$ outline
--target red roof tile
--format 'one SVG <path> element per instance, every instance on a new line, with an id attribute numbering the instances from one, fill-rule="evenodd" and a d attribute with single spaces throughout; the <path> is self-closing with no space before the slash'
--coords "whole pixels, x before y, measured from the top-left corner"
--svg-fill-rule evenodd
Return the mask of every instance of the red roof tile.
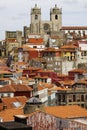
<path id="1" fill-rule="evenodd" d="M 22 105 L 23 107 L 26 101 L 27 101 L 27 97 L 23 96 L 17 96 L 15 97 L 7 97 L 1 98 L 3 105 L 4 105 L 8 108 L 7 109 L 15 108 L 16 107 L 12 104 L 15 102 L 20 102 L 21 104 L 20 108 Z"/>
<path id="2" fill-rule="evenodd" d="M 17 109 L 7 109 L 5 110 L 0 112 L 0 116 L 3 120 L 3 122 L 12 121 L 14 121 L 14 115 L 20 115 L 18 114 L 23 115 L 23 108 L 17 108 L 19 109 L 15 108 Z"/>
<path id="3" fill-rule="evenodd" d="M 34 90 L 30 87 L 26 85 L 18 84 L 16 85 L 12 85 L 12 87 L 13 87 L 15 91 L 30 91 Z"/>
<path id="4" fill-rule="evenodd" d="M 45 107 L 46 113 L 50 114 L 57 117 L 66 118 L 70 118 L 83 117 L 87 117 L 87 110 L 83 108 L 82 108 L 79 106 L 71 105 L 73 106 L 55 106 L 49 107 Z"/>
<path id="5" fill-rule="evenodd" d="M 43 43 L 43 38 L 29 38 L 27 42 L 30 43 L 36 43 L 34 44 L 39 43 Z"/>
<path id="6" fill-rule="evenodd" d="M 63 26 L 61 30 L 87 30 L 87 26 Z"/>
<path id="7" fill-rule="evenodd" d="M 11 92 L 15 92 L 15 89 L 10 85 L 6 85 L 4 86 L 0 86 L 0 93 L 4 93 Z"/>

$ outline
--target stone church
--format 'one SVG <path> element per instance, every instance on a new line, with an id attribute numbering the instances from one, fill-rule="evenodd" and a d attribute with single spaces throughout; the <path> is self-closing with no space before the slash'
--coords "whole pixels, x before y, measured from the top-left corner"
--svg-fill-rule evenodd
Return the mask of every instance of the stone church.
<path id="1" fill-rule="evenodd" d="M 61 34 L 61 32 L 68 33 L 68 32 L 70 33 L 75 32 L 73 33 L 81 34 L 83 37 L 83 35 L 87 35 L 87 26 L 62 26 L 62 9 L 57 7 L 57 5 L 54 6 L 56 7 L 51 8 L 50 11 L 50 20 L 42 20 L 41 15 L 42 15 L 41 12 L 41 8 L 38 7 L 36 3 L 35 6 L 35 7 L 31 9 L 31 20 L 30 27 L 24 26 L 24 37 L 27 38 L 28 38 L 28 36 L 32 34 L 34 35 L 38 35 L 42 36 L 47 35 L 53 36 L 54 35 L 58 36 L 60 32 L 60 36 Z"/>
<path id="2" fill-rule="evenodd" d="M 24 35 L 27 39 L 28 34 L 35 34 L 46 35 L 44 34 L 51 35 L 53 33 L 58 33 L 60 30 L 62 26 L 62 9 L 58 8 L 56 4 L 55 7 L 50 9 L 50 20 L 44 20 L 44 22 L 41 18 L 41 8 L 37 8 L 39 7 L 35 4 L 35 7 L 31 9 L 31 20 L 30 27 L 26 27 L 25 25 L 24 30 Z"/>

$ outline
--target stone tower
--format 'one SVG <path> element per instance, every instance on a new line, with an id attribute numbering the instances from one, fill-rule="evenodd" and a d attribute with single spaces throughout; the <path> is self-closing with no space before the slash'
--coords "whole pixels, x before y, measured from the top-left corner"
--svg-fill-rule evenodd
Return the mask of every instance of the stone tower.
<path id="1" fill-rule="evenodd" d="M 41 34 L 43 36 L 44 35 L 48 35 L 55 34 L 53 35 L 59 34 L 57 33 L 61 31 L 60 30 L 62 26 L 62 9 L 59 9 L 56 4 L 55 7 L 50 9 L 50 20 L 42 20 L 41 17 L 41 9 L 37 7 L 36 3 L 35 6 L 35 7 L 31 9 L 31 19 L 30 30 L 30 34 Z"/>
<path id="2" fill-rule="evenodd" d="M 31 23 L 30 27 L 31 33 L 35 34 L 39 34 L 40 32 L 39 26 L 41 19 L 41 9 L 37 7 L 37 4 L 35 4 L 35 7 L 31 9 Z"/>
<path id="3" fill-rule="evenodd" d="M 25 115 L 26 114 L 30 114 L 38 110 L 45 112 L 44 104 L 42 103 L 40 99 L 36 97 L 33 97 L 27 101 L 23 109 Z"/>
<path id="4" fill-rule="evenodd" d="M 59 9 L 56 4 L 55 7 L 50 9 L 50 21 L 52 21 L 52 31 L 55 32 L 60 30 L 62 26 L 62 9 Z"/>

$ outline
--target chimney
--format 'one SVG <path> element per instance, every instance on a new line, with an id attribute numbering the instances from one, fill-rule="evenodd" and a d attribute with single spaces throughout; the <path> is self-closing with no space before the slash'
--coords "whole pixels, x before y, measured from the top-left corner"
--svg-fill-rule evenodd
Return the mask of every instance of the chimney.
<path id="1" fill-rule="evenodd" d="M 3 110 L 6 110 L 7 108 L 7 106 L 5 105 L 3 105 Z"/>

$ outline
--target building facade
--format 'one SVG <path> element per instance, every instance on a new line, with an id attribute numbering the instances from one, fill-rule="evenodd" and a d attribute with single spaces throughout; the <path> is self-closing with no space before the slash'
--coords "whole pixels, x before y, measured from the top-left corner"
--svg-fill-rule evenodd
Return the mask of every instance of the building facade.
<path id="1" fill-rule="evenodd" d="M 36 3 L 35 6 L 35 7 L 31 9 L 31 20 L 30 27 L 24 27 L 24 34 L 27 35 L 26 38 L 30 32 L 30 34 L 39 34 L 44 35 L 44 34 L 48 35 L 54 32 L 54 33 L 58 33 L 60 30 L 62 26 L 62 9 L 59 9 L 56 4 L 55 7 L 50 9 L 50 20 L 42 20 L 41 17 L 42 13 L 41 15 L 41 9 L 37 7 Z"/>

